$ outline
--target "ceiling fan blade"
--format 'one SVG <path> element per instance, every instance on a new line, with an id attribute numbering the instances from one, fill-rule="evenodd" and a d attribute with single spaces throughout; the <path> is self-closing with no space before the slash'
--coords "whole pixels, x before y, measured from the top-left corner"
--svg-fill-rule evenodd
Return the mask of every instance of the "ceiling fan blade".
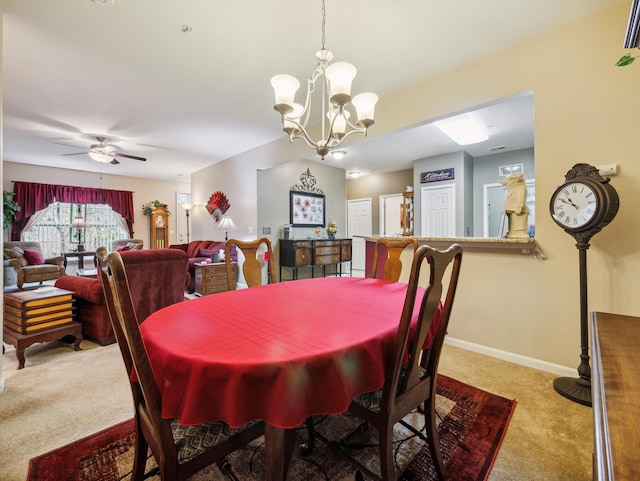
<path id="1" fill-rule="evenodd" d="M 117 160 L 117 159 L 113 158 L 110 163 L 111 164 L 116 165 L 121 163 Z"/>
<path id="2" fill-rule="evenodd" d="M 148 159 L 141 157 L 135 156 L 127 154 L 119 153 L 115 152 L 115 153 L 110 154 L 113 155 L 121 157 L 133 159 L 136 160 L 145 161 Z"/>
<path id="3" fill-rule="evenodd" d="M 70 144 L 72 143 L 68 143 L 53 141 L 54 144 L 61 145 L 74 148 L 81 149 L 86 149 L 86 147 L 85 146 Z"/>
<path id="4" fill-rule="evenodd" d="M 71 153 L 60 154 L 62 155 L 60 156 L 70 156 L 81 155 L 85 155 L 87 154 L 86 150 L 85 152 Z"/>

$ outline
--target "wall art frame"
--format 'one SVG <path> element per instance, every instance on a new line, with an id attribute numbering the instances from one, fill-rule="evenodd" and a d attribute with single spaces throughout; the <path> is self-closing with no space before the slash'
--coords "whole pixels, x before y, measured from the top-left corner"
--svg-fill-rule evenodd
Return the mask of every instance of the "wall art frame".
<path id="1" fill-rule="evenodd" d="M 290 223 L 295 227 L 325 227 L 326 223 L 326 196 L 322 194 L 290 190 Z"/>

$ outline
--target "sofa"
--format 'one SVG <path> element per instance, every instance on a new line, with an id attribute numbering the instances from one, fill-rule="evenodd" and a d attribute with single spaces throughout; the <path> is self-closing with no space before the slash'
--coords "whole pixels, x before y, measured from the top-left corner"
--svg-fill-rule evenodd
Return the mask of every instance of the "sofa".
<path id="1" fill-rule="evenodd" d="M 187 290 L 190 294 L 195 291 L 195 264 L 197 263 L 210 261 L 211 257 L 211 254 L 218 253 L 222 250 L 224 252 L 225 241 L 220 241 L 197 240 L 187 243 L 170 245 L 169 249 L 178 249 L 187 253 L 189 260 L 189 273 L 191 277 Z M 231 257 L 232 261 L 237 262 L 237 252 L 235 246 L 232 246 L 231 251 Z"/>
<path id="2" fill-rule="evenodd" d="M 64 260 L 62 256 L 58 256 L 49 258 L 44 257 L 40 243 L 28 241 L 6 241 L 4 244 L 4 272 L 10 274 L 9 268 L 13 268 L 15 275 L 9 275 L 9 279 L 14 280 L 20 291 L 24 283 L 42 282 L 49 280 L 54 280 L 65 274 Z"/>
<path id="3" fill-rule="evenodd" d="M 188 261 L 186 253 L 177 250 L 159 249 L 157 250 L 132 250 L 120 252 L 126 269 L 129 285 L 139 321 L 143 322 L 150 314 L 161 308 L 184 300 L 184 291 L 189 282 Z M 94 340 L 103 345 L 115 343 L 115 337 L 110 319 L 108 315 L 100 279 L 68 275 L 56 279 L 55 286 L 75 292 L 77 320 L 82 324 L 83 336 Z"/>

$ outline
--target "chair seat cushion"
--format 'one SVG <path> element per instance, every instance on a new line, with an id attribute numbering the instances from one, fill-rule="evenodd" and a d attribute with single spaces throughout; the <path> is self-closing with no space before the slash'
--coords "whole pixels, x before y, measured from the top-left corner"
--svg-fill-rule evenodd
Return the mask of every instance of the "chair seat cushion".
<path id="1" fill-rule="evenodd" d="M 178 454 L 178 463 L 182 464 L 189 461 L 210 448 L 225 441 L 232 436 L 243 431 L 256 423 L 258 421 L 253 421 L 239 428 L 232 428 L 227 424 L 223 422 L 214 422 L 206 424 L 194 426 L 181 426 L 176 418 L 171 421 L 172 431 Z"/>
<path id="2" fill-rule="evenodd" d="M 375 412 L 380 412 L 380 402 L 382 398 L 383 389 L 375 391 L 366 393 L 356 396 L 353 401 L 362 406 Z M 406 364 L 402 366 L 400 376 L 401 378 L 406 374 L 407 368 Z M 420 368 L 420 379 L 424 378 L 427 374 L 425 369 Z"/>
<path id="3" fill-rule="evenodd" d="M 39 265 L 28 265 L 23 268 L 25 278 L 29 278 L 33 276 L 38 276 L 46 274 L 50 274 L 54 275 L 60 273 L 60 267 L 56 265 L 46 264 Z"/>

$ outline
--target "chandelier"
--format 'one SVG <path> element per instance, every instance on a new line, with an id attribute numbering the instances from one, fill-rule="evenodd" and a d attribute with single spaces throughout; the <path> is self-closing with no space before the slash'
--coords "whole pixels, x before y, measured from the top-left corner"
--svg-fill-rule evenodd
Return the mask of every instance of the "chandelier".
<path id="1" fill-rule="evenodd" d="M 280 113 L 283 129 L 289 136 L 290 142 L 300 137 L 323 158 L 332 150 L 336 148 L 349 136 L 355 133 L 367 134 L 368 128 L 374 124 L 374 111 L 378 96 L 373 93 L 362 93 L 351 98 L 351 84 L 357 73 L 356 67 L 346 62 L 329 63 L 333 60 L 333 53 L 325 48 L 325 1 L 322 0 L 322 37 L 321 48 L 315 55 L 318 63 L 311 77 L 307 81 L 307 90 L 305 104 L 295 103 L 295 95 L 301 84 L 294 76 L 283 74 L 275 76 L 270 80 L 275 92 L 275 102 L 274 109 Z M 315 91 L 317 82 L 322 85 L 320 114 L 321 138 L 315 142 L 306 130 L 311 116 L 312 95 Z M 355 111 L 357 121 L 350 120 L 352 113 L 347 107 Z"/>

